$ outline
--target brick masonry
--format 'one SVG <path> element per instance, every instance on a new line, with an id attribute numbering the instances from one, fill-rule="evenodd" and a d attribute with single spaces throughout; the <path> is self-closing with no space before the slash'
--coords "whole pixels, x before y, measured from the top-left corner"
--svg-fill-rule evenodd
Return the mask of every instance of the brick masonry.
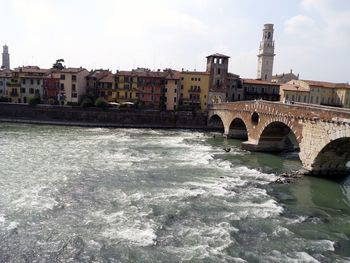
<path id="1" fill-rule="evenodd" d="M 286 149 L 290 146 L 290 141 L 287 136 L 290 131 L 294 134 L 300 148 L 299 156 L 304 168 L 311 173 L 318 174 L 335 174 L 344 173 L 348 170 L 346 166 L 347 162 L 350 161 L 350 110 L 344 109 L 303 104 L 285 104 L 277 102 L 259 101 L 246 101 L 240 102 L 216 104 L 209 109 L 208 120 L 208 125 L 211 126 L 211 120 L 213 116 L 218 115 L 222 121 L 224 128 L 224 134 L 228 135 L 236 128 L 230 124 L 237 118 L 242 120 L 246 126 L 248 141 L 241 144 L 244 148 L 257 151 L 280 151 Z M 258 121 L 253 119 L 254 112 L 258 117 Z"/>

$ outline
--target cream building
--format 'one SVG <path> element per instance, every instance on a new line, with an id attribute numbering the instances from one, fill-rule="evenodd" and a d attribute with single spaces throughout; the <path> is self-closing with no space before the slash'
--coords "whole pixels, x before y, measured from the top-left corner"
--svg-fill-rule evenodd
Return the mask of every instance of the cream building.
<path id="1" fill-rule="evenodd" d="M 318 81 L 308 80 L 293 80 L 281 86 L 281 102 L 286 100 L 304 103 L 316 104 L 321 105 L 339 107 L 350 108 L 350 85 L 347 83 L 335 83 Z"/>
<path id="2" fill-rule="evenodd" d="M 166 75 L 165 78 L 165 98 L 166 110 L 171 110 L 169 111 L 176 110 L 178 107 L 179 102 L 180 86 L 180 74 L 178 71 L 170 70 L 172 69 L 163 70 Z"/>
<path id="3" fill-rule="evenodd" d="M 67 104 L 71 103 L 76 104 L 80 103 L 82 96 L 87 92 L 86 77 L 90 73 L 84 68 L 79 68 L 66 68 L 61 70 L 57 70 L 53 72 L 54 77 L 59 78 L 59 96 L 58 100 Z"/>

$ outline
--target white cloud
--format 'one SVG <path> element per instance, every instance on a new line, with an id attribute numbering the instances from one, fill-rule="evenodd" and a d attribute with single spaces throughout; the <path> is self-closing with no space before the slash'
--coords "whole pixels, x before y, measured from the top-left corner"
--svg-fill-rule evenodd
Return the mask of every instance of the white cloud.
<path id="1" fill-rule="evenodd" d="M 285 32 L 295 37 L 302 38 L 303 38 L 304 42 L 307 38 L 312 37 L 320 33 L 320 29 L 317 26 L 314 20 L 310 17 L 303 15 L 298 15 L 291 18 L 285 22 Z"/>

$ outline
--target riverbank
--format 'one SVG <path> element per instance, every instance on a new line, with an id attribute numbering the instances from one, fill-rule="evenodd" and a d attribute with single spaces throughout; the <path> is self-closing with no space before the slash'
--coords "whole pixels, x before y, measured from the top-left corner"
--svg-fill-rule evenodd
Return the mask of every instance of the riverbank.
<path id="1" fill-rule="evenodd" d="M 32 106 L 21 104 L 0 103 L 0 122 L 24 123 L 54 125 L 93 127 L 137 128 L 182 129 L 194 129 L 207 130 L 207 113 L 183 111 L 174 112 L 151 110 L 125 109 L 119 109 L 109 108 L 105 109 L 95 108 L 86 108 L 66 106 L 60 106 L 42 105 Z"/>

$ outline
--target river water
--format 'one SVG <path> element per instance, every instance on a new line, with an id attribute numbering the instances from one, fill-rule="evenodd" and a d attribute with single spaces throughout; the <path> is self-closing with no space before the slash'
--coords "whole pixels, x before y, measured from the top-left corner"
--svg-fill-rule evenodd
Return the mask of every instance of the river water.
<path id="1" fill-rule="evenodd" d="M 292 155 L 280 156 L 247 152 L 240 149 L 238 141 L 224 139 L 217 133 L 191 131 L 138 129 L 110 129 L 25 125 L 0 123 L 0 262 L 350 262 L 350 180 L 335 182 L 309 177 L 304 178 L 291 185 L 271 184 L 281 172 L 300 168 L 300 163 Z M 224 152 L 224 147 L 231 147 L 231 152 Z"/>

